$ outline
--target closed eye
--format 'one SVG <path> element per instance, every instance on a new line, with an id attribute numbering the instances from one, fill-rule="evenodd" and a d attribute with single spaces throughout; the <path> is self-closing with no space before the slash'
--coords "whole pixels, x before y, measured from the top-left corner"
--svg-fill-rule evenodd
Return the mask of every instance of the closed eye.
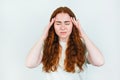
<path id="1" fill-rule="evenodd" d="M 61 23 L 56 23 L 56 25 L 61 25 Z"/>
<path id="2" fill-rule="evenodd" d="M 70 25 L 70 23 L 65 23 L 65 25 Z"/>
<path id="3" fill-rule="evenodd" d="M 55 24 L 57 25 L 61 25 L 61 22 L 60 21 L 56 21 Z"/>
<path id="4" fill-rule="evenodd" d="M 70 21 L 65 21 L 65 25 L 70 25 Z"/>

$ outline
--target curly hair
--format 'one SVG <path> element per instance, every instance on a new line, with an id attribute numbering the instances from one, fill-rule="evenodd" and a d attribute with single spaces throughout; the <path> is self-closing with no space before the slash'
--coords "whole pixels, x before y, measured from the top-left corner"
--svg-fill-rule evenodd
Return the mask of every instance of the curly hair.
<path id="1" fill-rule="evenodd" d="M 67 43 L 67 47 L 65 53 L 66 56 L 64 62 L 64 67 L 65 71 L 70 72 L 75 72 L 75 66 L 78 66 L 79 69 L 82 70 L 84 69 L 82 67 L 85 61 L 85 47 L 81 39 L 81 37 L 78 30 L 75 26 L 74 24 L 72 30 L 72 31 L 70 35 Z M 48 35 L 44 42 L 43 56 L 42 60 L 43 66 L 43 70 L 47 72 L 54 71 L 56 71 L 58 66 L 61 52 L 61 47 L 59 42 L 59 38 L 57 34 L 55 32 L 54 27 L 54 23 L 50 28 L 48 34 Z M 67 7 L 60 7 L 56 9 L 51 16 L 50 20 L 51 22 L 51 19 L 55 17 L 58 13 L 65 13 L 69 14 L 70 17 L 74 17 L 76 20 L 76 17 L 72 11 Z"/>

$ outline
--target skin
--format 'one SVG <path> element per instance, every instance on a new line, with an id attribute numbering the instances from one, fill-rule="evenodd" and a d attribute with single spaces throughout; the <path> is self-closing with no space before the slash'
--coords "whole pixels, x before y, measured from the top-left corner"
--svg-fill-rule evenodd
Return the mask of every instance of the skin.
<path id="1" fill-rule="evenodd" d="M 56 33 L 59 37 L 61 41 L 67 41 L 69 36 L 70 36 L 70 33 L 71 35 L 73 25 L 72 24 L 71 17 L 66 13 L 60 13 L 56 15 L 55 19 L 54 28 Z"/>
<path id="2" fill-rule="evenodd" d="M 87 49 L 88 53 L 87 60 L 88 58 L 89 63 L 95 66 L 102 66 L 104 63 L 104 58 L 101 52 L 96 46 L 88 37 L 83 30 L 79 22 L 79 20 L 74 20 L 76 19 L 71 17 L 66 13 L 60 13 L 56 15 L 55 18 L 52 19 L 46 27 L 43 34 L 33 47 L 31 49 L 26 59 L 26 66 L 30 68 L 34 68 L 38 66 L 41 62 L 42 56 L 41 52 L 42 46 L 44 42 L 44 41 L 48 35 L 48 32 L 52 24 L 54 23 L 54 26 L 56 34 L 58 35 L 61 41 L 63 41 L 67 42 L 69 36 L 72 30 L 73 24 L 78 28 L 80 35 L 83 39 Z"/>

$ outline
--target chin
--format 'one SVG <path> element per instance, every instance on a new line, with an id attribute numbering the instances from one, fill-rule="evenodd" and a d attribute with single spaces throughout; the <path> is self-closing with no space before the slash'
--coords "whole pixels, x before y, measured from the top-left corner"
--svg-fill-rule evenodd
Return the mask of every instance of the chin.
<path id="1" fill-rule="evenodd" d="M 60 36 L 61 39 L 67 39 L 69 37 L 65 36 Z"/>

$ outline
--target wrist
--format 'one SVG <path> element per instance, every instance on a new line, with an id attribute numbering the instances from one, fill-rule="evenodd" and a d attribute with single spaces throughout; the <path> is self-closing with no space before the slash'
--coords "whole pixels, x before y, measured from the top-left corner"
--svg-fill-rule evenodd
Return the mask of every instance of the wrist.
<path id="1" fill-rule="evenodd" d="M 88 38 L 86 34 L 84 33 L 85 34 L 81 34 L 81 37 L 85 40 Z"/>
<path id="2" fill-rule="evenodd" d="M 46 38 L 44 35 L 41 37 L 41 41 L 44 41 Z"/>

